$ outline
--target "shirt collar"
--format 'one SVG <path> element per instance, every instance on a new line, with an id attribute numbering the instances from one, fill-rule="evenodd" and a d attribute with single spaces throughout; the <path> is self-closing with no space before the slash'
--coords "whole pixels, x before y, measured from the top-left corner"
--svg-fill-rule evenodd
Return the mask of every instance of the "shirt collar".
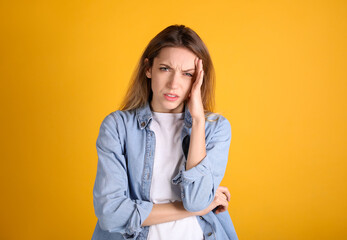
<path id="1" fill-rule="evenodd" d="M 144 106 L 136 109 L 136 116 L 139 126 L 141 130 L 145 128 L 152 118 L 152 112 L 150 108 L 149 102 L 147 102 Z M 186 127 L 191 128 L 192 126 L 192 117 L 189 111 L 187 104 L 185 104 L 184 107 L 184 123 Z"/>

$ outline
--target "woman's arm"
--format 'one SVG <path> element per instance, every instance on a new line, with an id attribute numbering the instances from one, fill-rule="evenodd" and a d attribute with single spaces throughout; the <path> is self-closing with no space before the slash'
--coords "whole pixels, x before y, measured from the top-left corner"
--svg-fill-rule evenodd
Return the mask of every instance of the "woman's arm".
<path id="1" fill-rule="evenodd" d="M 190 142 L 188 154 L 186 165 L 186 170 L 188 170 L 194 167 L 206 156 L 205 137 L 205 118 L 196 118 L 198 119 L 193 119 L 192 128 L 190 139 Z"/>
<path id="2" fill-rule="evenodd" d="M 158 204 L 153 204 L 153 207 L 149 215 L 145 220 L 141 226 L 143 227 L 177 220 L 192 216 L 202 216 L 206 214 L 211 211 L 218 206 L 219 206 L 215 213 L 223 212 L 227 210 L 228 206 L 228 201 L 230 201 L 230 193 L 226 187 L 219 187 L 216 192 L 216 195 L 213 202 L 207 208 L 202 211 L 196 212 L 190 212 L 185 209 L 182 202 L 178 201 L 172 203 Z"/>
<path id="3" fill-rule="evenodd" d="M 186 164 L 181 166 L 180 171 L 172 180 L 172 184 L 180 184 L 181 190 L 182 201 L 185 209 L 192 212 L 196 211 L 200 211 L 208 207 L 214 199 L 218 187 L 221 182 L 224 175 L 228 159 L 228 155 L 231 137 L 231 126 L 227 119 L 221 116 L 214 122 L 215 126 L 211 126 L 207 143 L 205 143 L 206 136 L 205 135 L 205 117 L 201 94 L 201 88 L 203 81 L 203 77 L 204 73 L 201 59 L 195 59 L 196 68 L 195 75 L 195 79 L 192 85 L 191 91 L 188 97 L 188 107 L 193 121 L 188 154 Z"/>
<path id="4" fill-rule="evenodd" d="M 141 225 L 143 221 L 147 218 L 150 213 L 153 206 L 153 202 L 136 199 L 127 198 L 128 185 L 127 168 L 126 160 L 121 148 L 121 144 L 118 129 L 118 116 L 116 112 L 107 116 L 101 124 L 99 134 L 96 143 L 98 158 L 97 172 L 94 185 L 93 194 L 93 199 L 95 214 L 99 221 L 100 228 L 105 231 L 112 232 L 117 232 L 123 235 L 124 239 L 135 239 L 142 230 Z"/>
<path id="5" fill-rule="evenodd" d="M 148 226 L 161 223 L 173 221 L 196 215 L 196 213 L 187 211 L 183 206 L 182 202 L 172 202 L 174 203 L 157 204 L 153 204 L 153 207 L 149 215 L 145 220 L 142 225 L 143 226 Z"/>
<path id="6" fill-rule="evenodd" d="M 201 94 L 201 87 L 203 80 L 204 73 L 201 59 L 196 58 L 194 63 L 196 67 L 195 75 L 195 79 L 192 85 L 191 91 L 189 95 L 188 106 L 190 113 L 192 117 L 192 129 L 190 139 L 189 150 L 186 164 L 185 169 L 188 170 L 194 167 L 206 156 L 205 137 L 205 117 Z"/>
<path id="7" fill-rule="evenodd" d="M 224 176 L 228 160 L 228 155 L 231 138 L 231 127 L 229 121 L 222 116 L 219 116 L 218 120 L 210 124 L 215 124 L 215 126 L 211 126 L 208 138 L 200 139 L 204 133 L 198 133 L 202 130 L 196 120 L 196 126 L 193 125 L 191 135 L 186 165 L 181 165 L 179 173 L 172 179 L 172 184 L 180 184 L 181 190 L 182 201 L 185 209 L 192 212 L 200 211 L 208 207 L 213 200 L 217 190 Z M 201 147 L 201 142 L 206 139 L 206 145 Z M 206 150 L 206 154 L 201 160 L 201 156 Z"/>

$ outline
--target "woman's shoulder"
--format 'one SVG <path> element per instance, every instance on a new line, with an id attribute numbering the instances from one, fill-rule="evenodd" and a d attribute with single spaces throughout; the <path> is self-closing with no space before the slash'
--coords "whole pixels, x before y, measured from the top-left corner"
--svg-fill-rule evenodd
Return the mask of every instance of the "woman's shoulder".
<path id="1" fill-rule="evenodd" d="M 227 135 L 231 135 L 231 125 L 228 119 L 220 113 L 209 112 L 205 114 L 206 118 L 205 124 L 206 126 L 206 133 L 213 134 L 217 133 L 221 131 L 225 134 Z"/>
<path id="2" fill-rule="evenodd" d="M 114 126 L 115 125 L 122 125 L 126 123 L 130 123 L 128 122 L 135 118 L 135 110 L 114 110 L 106 115 L 102 121 L 102 124 L 110 125 Z"/>
<path id="3" fill-rule="evenodd" d="M 207 112 L 206 114 L 205 112 L 205 117 L 206 123 L 210 124 L 211 125 L 215 124 L 216 125 L 230 125 L 230 123 L 228 119 L 226 117 L 219 113 L 211 112 Z"/>

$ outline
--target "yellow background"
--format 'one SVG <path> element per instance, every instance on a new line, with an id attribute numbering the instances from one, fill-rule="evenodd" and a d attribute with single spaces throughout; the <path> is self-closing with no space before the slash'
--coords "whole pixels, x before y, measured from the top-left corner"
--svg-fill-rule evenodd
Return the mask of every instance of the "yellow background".
<path id="1" fill-rule="evenodd" d="M 143 50 L 152 37 L 170 24 L 185 24 L 197 32 L 209 48 L 217 72 L 216 110 L 228 118 L 232 126 L 232 138 L 227 171 L 222 184 L 230 189 L 232 197 L 229 210 L 240 240 L 268 240 L 347 239 L 346 136 L 346 31 L 347 1 L 249 1 L 115 1 L 83 1 L 0 1 L 0 8 L 1 148 L 1 208 L 0 239 L 90 239 L 96 223 L 93 206 L 92 190 L 96 173 L 97 159 L 95 144 L 101 122 L 106 115 L 116 110 L 128 85 L 128 81 Z"/>

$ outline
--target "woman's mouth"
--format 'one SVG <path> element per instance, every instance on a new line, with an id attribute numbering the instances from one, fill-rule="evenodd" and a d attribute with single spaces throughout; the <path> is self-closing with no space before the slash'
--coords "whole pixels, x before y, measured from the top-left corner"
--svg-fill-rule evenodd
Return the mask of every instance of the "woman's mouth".
<path id="1" fill-rule="evenodd" d="M 165 98 L 170 101 L 174 101 L 178 99 L 178 96 L 173 94 L 164 94 Z"/>

